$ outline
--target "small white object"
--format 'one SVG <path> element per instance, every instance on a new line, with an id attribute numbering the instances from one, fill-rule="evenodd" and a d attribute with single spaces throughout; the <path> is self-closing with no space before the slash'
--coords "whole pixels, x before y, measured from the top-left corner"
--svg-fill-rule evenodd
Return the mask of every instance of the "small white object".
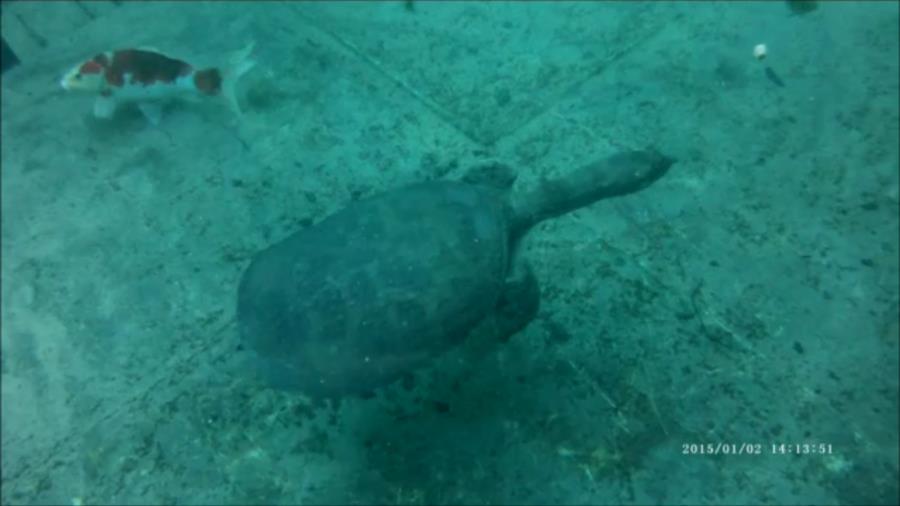
<path id="1" fill-rule="evenodd" d="M 767 48 L 765 44 L 757 44 L 753 49 L 753 53 L 754 57 L 758 60 L 762 60 L 766 58 L 767 54 Z"/>

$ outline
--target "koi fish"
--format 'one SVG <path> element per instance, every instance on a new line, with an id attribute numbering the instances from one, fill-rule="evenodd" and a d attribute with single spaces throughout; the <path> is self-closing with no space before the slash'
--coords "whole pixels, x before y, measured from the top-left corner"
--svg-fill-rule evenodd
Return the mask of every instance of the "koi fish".
<path id="1" fill-rule="evenodd" d="M 237 115 L 241 114 L 235 91 L 237 80 L 254 67 L 255 62 L 251 57 L 253 43 L 233 55 L 227 65 L 221 68 L 196 69 L 191 65 L 181 60 L 169 57 L 153 49 L 125 49 L 100 53 L 73 68 L 62 77 L 60 84 L 64 90 L 95 92 L 97 96 L 93 109 L 94 116 L 100 118 L 111 118 L 120 103 L 135 103 L 150 123 L 157 125 L 161 118 L 160 101 L 176 98 L 192 100 L 203 97 L 222 97 Z"/>

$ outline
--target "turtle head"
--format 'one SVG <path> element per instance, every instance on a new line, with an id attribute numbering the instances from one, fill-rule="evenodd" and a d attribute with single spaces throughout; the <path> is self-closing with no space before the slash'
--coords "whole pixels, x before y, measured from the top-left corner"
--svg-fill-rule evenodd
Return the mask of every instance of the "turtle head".
<path id="1" fill-rule="evenodd" d="M 554 217 L 593 203 L 601 199 L 625 195 L 638 191 L 648 186 L 665 175 L 675 162 L 673 158 L 664 155 L 654 149 L 645 149 L 619 152 L 581 167 L 558 178 L 542 179 L 536 188 L 514 199 L 513 208 L 513 232 L 518 235 L 522 234 L 535 224 L 545 219 Z"/>

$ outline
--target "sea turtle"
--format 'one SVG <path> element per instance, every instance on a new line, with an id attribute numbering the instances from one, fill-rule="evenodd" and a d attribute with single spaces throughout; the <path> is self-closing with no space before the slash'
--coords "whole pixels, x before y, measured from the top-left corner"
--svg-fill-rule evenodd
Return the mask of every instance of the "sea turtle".
<path id="1" fill-rule="evenodd" d="M 315 399 L 337 399 L 349 394 L 364 394 L 395 381 L 460 343 L 472 330 L 490 319 L 497 333 L 509 335 L 524 326 L 537 312 L 538 289 L 527 265 L 514 254 L 517 241 L 536 223 L 606 198 L 631 193 L 649 185 L 667 172 L 673 160 L 652 149 L 620 152 L 555 179 L 543 179 L 532 191 L 507 194 L 489 186 L 447 181 L 434 181 L 414 184 L 351 203 L 338 212 L 254 255 L 240 282 L 237 308 L 238 324 L 243 346 L 252 352 L 260 372 L 275 387 L 297 389 Z"/>

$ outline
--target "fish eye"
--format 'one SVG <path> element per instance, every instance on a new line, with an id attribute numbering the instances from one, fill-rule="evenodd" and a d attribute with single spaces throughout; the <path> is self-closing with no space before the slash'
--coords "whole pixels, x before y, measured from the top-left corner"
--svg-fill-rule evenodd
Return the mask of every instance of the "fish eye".
<path id="1" fill-rule="evenodd" d="M 82 74 L 78 73 L 74 75 L 74 79 L 77 80 L 81 80 L 82 78 Z"/>

